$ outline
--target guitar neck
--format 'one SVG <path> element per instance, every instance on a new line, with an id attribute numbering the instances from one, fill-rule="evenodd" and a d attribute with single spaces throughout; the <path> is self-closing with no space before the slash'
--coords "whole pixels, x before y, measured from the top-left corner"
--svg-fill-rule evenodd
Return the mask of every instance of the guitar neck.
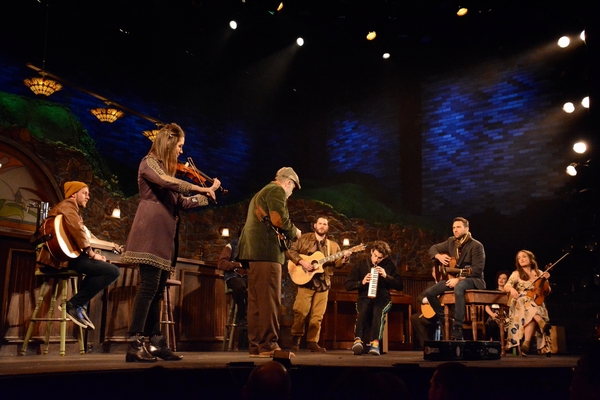
<path id="1" fill-rule="evenodd" d="M 324 264 L 328 262 L 333 261 L 343 256 L 343 251 L 342 251 L 326 257 L 318 261 L 318 264 Z"/>
<path id="2" fill-rule="evenodd" d="M 337 259 L 343 256 L 344 255 L 344 251 L 342 251 L 326 257 L 320 260 L 319 260 L 318 264 L 323 264 Z M 354 252 L 358 251 L 363 248 L 362 244 L 361 246 L 357 246 L 350 249 L 347 251 Z"/>

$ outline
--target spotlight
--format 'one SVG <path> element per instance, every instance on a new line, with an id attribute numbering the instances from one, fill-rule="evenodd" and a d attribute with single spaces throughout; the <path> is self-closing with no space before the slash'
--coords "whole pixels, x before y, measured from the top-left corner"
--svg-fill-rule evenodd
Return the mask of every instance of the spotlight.
<path id="1" fill-rule="evenodd" d="M 466 15 L 468 12 L 468 8 L 464 7 L 459 7 L 458 12 L 457 10 L 457 15 L 460 17 Z"/>
<path id="2" fill-rule="evenodd" d="M 586 34 L 584 29 L 580 34 L 580 39 L 585 42 L 586 38 Z"/>
<path id="3" fill-rule="evenodd" d="M 583 142 L 578 142 L 573 145 L 573 149 L 576 153 L 581 154 L 585 153 L 587 149 L 587 147 L 585 143 Z"/>
<path id="4" fill-rule="evenodd" d="M 566 173 L 571 176 L 576 176 L 577 174 L 577 168 L 576 170 L 577 164 L 575 163 L 571 163 L 566 169 Z"/>
<path id="5" fill-rule="evenodd" d="M 562 36 L 558 41 L 558 46 L 562 48 L 564 48 L 568 47 L 570 43 L 570 39 L 566 36 Z"/>
<path id="6" fill-rule="evenodd" d="M 229 25 L 231 29 L 235 30 L 237 27 L 237 22 L 233 20 L 229 22 Z"/>
<path id="7" fill-rule="evenodd" d="M 581 103 L 584 108 L 589 109 L 589 96 L 587 96 L 582 99 Z"/>
<path id="8" fill-rule="evenodd" d="M 375 39 L 376 37 L 376 33 L 375 31 L 371 31 L 367 34 L 366 39 L 370 41 Z"/>
<path id="9" fill-rule="evenodd" d="M 389 59 L 391 57 L 390 53 L 384 53 L 382 57 L 385 59 Z"/>
<path id="10" fill-rule="evenodd" d="M 574 112 L 575 108 L 573 104 L 574 103 L 568 102 L 563 105 L 563 110 L 568 113 L 570 113 Z"/>
<path id="11" fill-rule="evenodd" d="M 300 38 L 297 38 L 296 42 L 298 46 L 303 46 L 304 44 L 304 39 L 302 37 L 298 37 Z"/>

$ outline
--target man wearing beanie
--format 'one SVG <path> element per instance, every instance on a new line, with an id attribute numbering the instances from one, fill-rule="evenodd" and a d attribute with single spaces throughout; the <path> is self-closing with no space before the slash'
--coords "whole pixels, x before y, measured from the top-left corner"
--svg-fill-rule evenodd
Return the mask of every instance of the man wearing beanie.
<path id="1" fill-rule="evenodd" d="M 47 217 L 43 222 L 38 233 L 40 238 L 48 234 L 48 226 L 53 226 L 54 218 L 58 215 L 62 215 L 62 224 L 72 246 L 79 255 L 75 258 L 66 257 L 56 252 L 45 242 L 38 246 L 38 253 L 36 261 L 37 266 L 41 271 L 50 272 L 54 269 L 68 268 L 84 275 L 79 291 L 67 303 L 67 313 L 72 321 L 83 328 L 95 329 L 84 308 L 93 297 L 116 280 L 120 274 L 118 267 L 107 262 L 105 257 L 95 253 L 92 248 L 90 242 L 91 235 L 84 225 L 80 212 L 80 208 L 85 208 L 89 199 L 89 189 L 87 184 L 77 181 L 69 181 L 64 184 L 65 199 L 53 207 L 49 212 Z"/>

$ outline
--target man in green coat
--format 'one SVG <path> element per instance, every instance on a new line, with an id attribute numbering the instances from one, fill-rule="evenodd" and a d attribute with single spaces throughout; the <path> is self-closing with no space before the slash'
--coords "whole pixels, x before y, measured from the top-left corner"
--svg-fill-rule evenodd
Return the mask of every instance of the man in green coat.
<path id="1" fill-rule="evenodd" d="M 299 178 L 291 167 L 283 167 L 277 173 L 274 180 L 261 189 L 250 201 L 246 221 L 239 240 L 236 259 L 248 263 L 248 333 L 250 357 L 272 357 L 275 351 L 280 349 L 278 343 L 280 327 L 281 289 L 282 264 L 285 260 L 285 247 L 282 238 L 295 239 L 300 238 L 301 232 L 290 220 L 287 205 L 287 200 L 295 188 L 300 188 Z"/>

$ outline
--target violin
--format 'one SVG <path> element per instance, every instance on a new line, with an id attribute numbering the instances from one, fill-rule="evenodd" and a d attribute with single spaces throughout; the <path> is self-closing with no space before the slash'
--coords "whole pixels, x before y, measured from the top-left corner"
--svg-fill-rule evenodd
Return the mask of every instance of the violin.
<path id="1" fill-rule="evenodd" d="M 197 169 L 191 157 L 188 157 L 188 160 L 185 164 L 180 162 L 177 163 L 177 173 L 191 180 L 195 183 L 201 186 L 206 187 L 212 186 L 214 179 Z M 219 189 L 224 196 L 229 192 L 221 186 L 217 189 Z"/>
<path id="2" fill-rule="evenodd" d="M 550 285 L 547 279 L 541 275 L 535 279 L 527 290 L 527 296 L 533 299 L 534 302 L 539 306 L 543 303 L 550 292 Z M 544 272 L 551 270 L 554 266 L 570 253 L 565 253 L 562 257 L 557 260 L 554 264 L 548 264 Z"/>

